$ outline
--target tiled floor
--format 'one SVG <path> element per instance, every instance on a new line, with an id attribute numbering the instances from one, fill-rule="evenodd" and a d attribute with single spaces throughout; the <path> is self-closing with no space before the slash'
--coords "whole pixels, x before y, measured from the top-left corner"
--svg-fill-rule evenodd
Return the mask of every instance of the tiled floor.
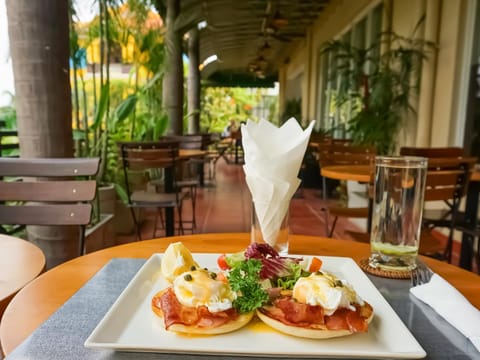
<path id="1" fill-rule="evenodd" d="M 246 185 L 243 169 L 240 164 L 228 164 L 221 158 L 217 163 L 215 182 L 208 181 L 205 187 L 198 189 L 196 210 L 197 218 L 197 233 L 242 232 L 250 231 L 251 205 L 250 193 Z M 292 200 L 290 210 L 290 225 L 291 233 L 308 235 L 325 236 L 324 214 L 322 208 L 321 191 L 316 189 L 300 189 Z M 344 230 L 359 230 L 357 226 L 343 219 L 339 219 L 334 236 L 340 238 L 350 238 Z M 146 239 L 152 237 L 154 215 L 150 215 L 142 226 L 142 238 Z M 185 219 L 189 219 L 191 212 L 190 201 L 186 200 L 183 211 Z M 134 240 L 133 236 L 121 236 L 117 238 L 117 242 L 122 243 Z M 162 230 L 158 230 L 156 236 L 162 236 Z"/>
<path id="2" fill-rule="evenodd" d="M 246 232 L 250 231 L 251 205 L 250 193 L 246 185 L 243 169 L 240 164 L 228 163 L 222 158 L 216 163 L 216 178 L 214 182 L 208 182 L 206 186 L 198 189 L 197 200 L 197 233 Z M 318 236 L 326 236 L 324 213 L 321 209 L 325 201 L 321 199 L 321 192 L 317 189 L 300 189 L 292 200 L 290 210 L 290 230 L 292 234 L 298 234 Z M 359 227 L 346 219 L 340 218 L 337 223 L 333 237 L 337 239 L 352 239 L 347 230 L 360 231 Z M 152 238 L 154 216 L 148 214 L 142 228 L 142 239 Z M 135 240 L 135 235 L 127 235 L 117 236 L 117 243 L 121 244 Z M 184 219 L 189 219 L 191 212 L 190 201 L 186 201 L 183 212 Z M 453 263 L 458 264 L 459 247 L 457 242 L 454 247 Z M 156 233 L 156 237 L 163 236 L 161 228 Z"/>

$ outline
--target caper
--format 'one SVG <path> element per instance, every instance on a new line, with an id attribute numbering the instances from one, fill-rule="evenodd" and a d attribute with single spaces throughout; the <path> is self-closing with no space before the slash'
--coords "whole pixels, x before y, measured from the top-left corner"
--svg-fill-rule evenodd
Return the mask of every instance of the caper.
<path id="1" fill-rule="evenodd" d="M 184 277 L 185 281 L 192 281 L 193 279 L 192 275 L 190 274 L 185 274 Z"/>
<path id="2" fill-rule="evenodd" d="M 215 280 L 217 278 L 217 274 L 215 272 L 211 272 L 210 275 L 211 278 Z"/>
<path id="3" fill-rule="evenodd" d="M 196 267 L 195 266 L 191 266 L 190 269 L 190 271 L 195 271 L 196 269 Z"/>
<path id="4" fill-rule="evenodd" d="M 335 283 L 335 286 L 338 287 L 343 287 L 343 284 L 341 280 L 337 280 Z"/>

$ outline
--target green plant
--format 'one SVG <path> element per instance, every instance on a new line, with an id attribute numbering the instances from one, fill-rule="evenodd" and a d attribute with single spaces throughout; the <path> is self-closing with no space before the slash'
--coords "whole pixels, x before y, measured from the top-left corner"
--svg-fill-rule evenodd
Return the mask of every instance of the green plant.
<path id="1" fill-rule="evenodd" d="M 378 40 L 366 48 L 357 47 L 345 41 L 339 40 L 334 40 L 327 43 L 322 50 L 324 54 L 329 54 L 336 65 L 331 81 L 337 81 L 335 97 L 336 106 L 343 108 L 346 104 L 351 107 L 353 115 L 347 122 L 347 130 L 355 144 L 376 145 L 378 154 L 391 154 L 395 149 L 397 135 L 404 125 L 407 113 L 414 113 L 414 109 L 411 104 L 412 96 L 418 93 L 422 62 L 426 59 L 428 54 L 434 47 L 434 43 L 414 37 L 418 24 L 411 37 L 404 37 L 392 32 L 381 33 Z"/>
<path id="2" fill-rule="evenodd" d="M 9 132 L 9 130 L 16 130 L 17 114 L 15 108 L 11 105 L 9 105 L 0 107 L 0 129 Z M 18 136 L 6 136 L 5 132 L 0 138 L 1 145 L 7 145 L 14 144 L 13 148 L 9 148 L 8 146 L 2 147 L 2 152 L 1 150 L 0 156 L 19 156 L 18 141 Z M 13 94 L 12 96 L 12 105 L 13 103 Z"/>
<path id="3" fill-rule="evenodd" d="M 232 119 L 239 123 L 248 119 L 255 120 L 252 109 L 259 103 L 261 97 L 261 89 L 253 90 L 246 88 L 234 88 L 212 87 L 202 87 L 201 102 L 201 125 L 202 131 L 220 133 Z"/>
<path id="4" fill-rule="evenodd" d="M 280 121 L 281 124 L 285 123 L 289 118 L 294 117 L 301 125 L 301 116 L 302 118 L 301 109 L 301 98 L 297 98 L 295 99 L 290 99 L 286 101 L 285 105 L 285 109 L 283 113 L 282 114 Z"/>
<path id="5" fill-rule="evenodd" d="M 158 28 L 159 23 L 150 19 L 151 12 L 149 3 L 139 0 L 129 0 L 118 6 L 119 2 L 115 0 L 96 0 L 100 10 L 99 15 L 88 25 L 75 24 L 71 29 L 72 65 L 78 68 L 77 52 L 84 50 L 80 45 L 87 46 L 99 38 L 100 44 L 100 66 L 100 77 L 99 82 L 94 72 L 89 80 L 84 79 L 81 72 L 74 71 L 72 82 L 75 116 L 74 138 L 76 142 L 78 156 L 101 157 L 101 163 L 97 178 L 99 184 L 113 184 L 119 197 L 125 202 L 126 196 L 117 143 L 121 141 L 142 140 L 155 140 L 164 134 L 168 126 L 168 121 L 161 103 L 161 98 L 164 63 L 164 52 L 163 37 Z M 110 78 L 109 67 L 111 50 L 120 46 L 127 50 L 133 48 L 132 69 L 128 80 Z"/>

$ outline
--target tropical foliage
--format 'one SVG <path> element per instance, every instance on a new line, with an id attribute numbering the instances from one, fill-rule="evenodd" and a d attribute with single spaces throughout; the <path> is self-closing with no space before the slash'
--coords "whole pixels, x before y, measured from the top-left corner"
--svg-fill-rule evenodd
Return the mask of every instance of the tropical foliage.
<path id="1" fill-rule="evenodd" d="M 9 105 L 0 107 L 0 126 L 1 130 L 16 130 L 16 117 L 17 119 L 16 111 L 13 105 Z M 18 146 L 16 146 L 12 149 L 7 147 L 2 148 L 0 156 L 18 156 L 19 154 Z M 14 144 L 18 144 L 18 136 L 2 136 L 0 139 L 2 145 Z M 13 96 L 12 99 L 13 102 Z"/>
<path id="2" fill-rule="evenodd" d="M 121 5 L 112 0 L 97 0 L 98 16 L 88 24 L 79 23 L 73 11 L 70 39 L 71 55 L 74 122 L 73 126 L 77 156 L 99 156 L 102 160 L 97 181 L 115 184 L 118 194 L 124 198 L 117 144 L 118 141 L 158 139 L 167 129 L 167 119 L 161 105 L 161 87 L 164 65 L 164 49 L 160 18 L 157 13 L 153 15 L 149 1 L 135 0 L 124 1 Z M 131 68 L 127 78 L 116 79 L 111 76 L 111 63 L 121 62 Z M 87 61 L 92 71 L 87 74 L 86 69 Z"/>
<path id="3" fill-rule="evenodd" d="M 255 108 L 264 107 L 268 113 L 272 122 L 277 123 L 278 119 L 273 118 L 276 114 L 276 108 L 277 102 L 264 94 L 265 90 L 261 88 L 257 89 L 212 87 L 202 88 L 201 105 L 201 129 L 205 132 L 221 132 L 224 128 L 232 119 L 238 123 L 245 122 L 249 119 L 257 121 L 258 117 L 255 112 Z"/>
<path id="4" fill-rule="evenodd" d="M 334 40 L 327 43 L 322 51 L 331 55 L 336 65 L 331 81 L 336 81 L 335 106 L 345 109 L 345 105 L 352 110 L 353 115 L 347 122 L 347 131 L 355 143 L 375 145 L 379 154 L 390 154 L 394 151 L 397 137 L 404 125 L 408 114 L 415 112 L 411 102 L 414 95 L 418 94 L 422 62 L 427 58 L 428 54 L 434 47 L 433 43 L 414 37 L 415 32 L 411 37 L 404 37 L 392 32 L 381 33 L 378 41 L 366 48 L 357 47 L 341 40 Z"/>

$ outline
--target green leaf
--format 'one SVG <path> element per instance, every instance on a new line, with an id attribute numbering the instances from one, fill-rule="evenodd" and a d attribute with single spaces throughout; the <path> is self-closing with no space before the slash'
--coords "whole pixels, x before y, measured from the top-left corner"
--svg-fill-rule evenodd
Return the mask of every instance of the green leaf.
<path id="1" fill-rule="evenodd" d="M 77 141 L 78 140 L 85 140 L 86 137 L 85 132 L 85 131 L 78 129 L 73 129 L 73 140 Z"/>
<path id="2" fill-rule="evenodd" d="M 165 113 L 165 115 L 160 117 L 156 119 L 155 124 L 153 137 L 154 139 L 158 139 L 165 134 L 168 128 L 169 122 L 168 117 Z"/>
<path id="3" fill-rule="evenodd" d="M 144 85 L 142 90 L 145 91 L 153 87 L 158 80 L 163 76 L 163 72 L 158 72 Z"/>
<path id="4" fill-rule="evenodd" d="M 137 101 L 138 97 L 134 94 L 130 95 L 118 105 L 115 111 L 117 122 L 121 122 L 125 119 L 132 113 L 135 108 Z"/>
<path id="5" fill-rule="evenodd" d="M 124 187 L 117 183 L 115 183 L 114 186 L 117 194 L 124 204 L 127 204 L 128 202 L 128 195 Z"/>
<path id="6" fill-rule="evenodd" d="M 103 85 L 101 91 L 101 93 L 99 101 L 96 110 L 93 124 L 92 125 L 92 129 L 95 130 L 99 128 L 105 116 L 108 104 L 109 98 L 109 86 L 107 85 Z"/>

